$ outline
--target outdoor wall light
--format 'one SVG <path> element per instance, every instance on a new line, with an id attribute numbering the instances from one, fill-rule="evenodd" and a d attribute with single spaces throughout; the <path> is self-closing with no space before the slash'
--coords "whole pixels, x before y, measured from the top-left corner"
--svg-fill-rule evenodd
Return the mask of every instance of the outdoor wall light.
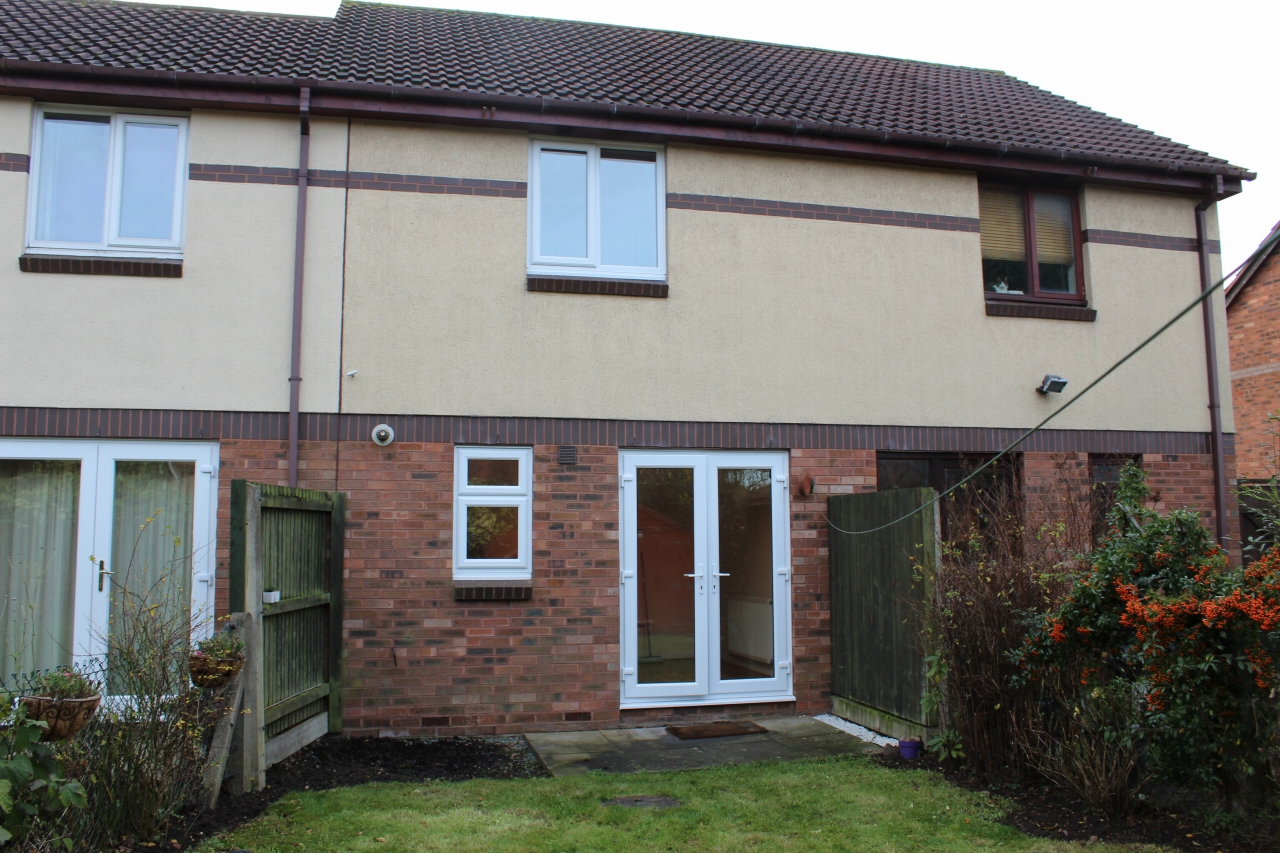
<path id="1" fill-rule="evenodd" d="M 372 441 L 379 446 L 388 446 L 394 441 L 395 437 L 394 429 L 389 425 L 384 423 L 374 427 L 372 433 Z"/>
<path id="2" fill-rule="evenodd" d="M 1038 394 L 1060 393 L 1064 390 L 1067 384 L 1067 380 L 1060 376 L 1053 374 L 1046 374 L 1042 382 L 1036 389 Z"/>

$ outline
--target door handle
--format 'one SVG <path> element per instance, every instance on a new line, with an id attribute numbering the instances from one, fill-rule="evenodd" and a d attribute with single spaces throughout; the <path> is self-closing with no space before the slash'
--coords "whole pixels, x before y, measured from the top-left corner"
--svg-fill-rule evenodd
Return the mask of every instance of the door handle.
<path id="1" fill-rule="evenodd" d="M 702 573 L 697 572 L 695 573 L 686 573 L 682 575 L 685 577 L 698 578 L 702 577 Z"/>
<path id="2" fill-rule="evenodd" d="M 105 561 L 99 561 L 99 581 L 98 588 L 100 592 L 104 591 L 104 578 L 109 575 L 113 575 L 115 573 L 105 569 Z"/>
<path id="3" fill-rule="evenodd" d="M 724 573 L 716 572 L 713 576 L 720 577 L 727 577 L 731 576 L 730 573 Z"/>
<path id="4" fill-rule="evenodd" d="M 203 573 L 198 573 L 194 576 L 194 580 L 199 583 L 210 583 L 212 579 L 209 573 L 201 572 Z"/>

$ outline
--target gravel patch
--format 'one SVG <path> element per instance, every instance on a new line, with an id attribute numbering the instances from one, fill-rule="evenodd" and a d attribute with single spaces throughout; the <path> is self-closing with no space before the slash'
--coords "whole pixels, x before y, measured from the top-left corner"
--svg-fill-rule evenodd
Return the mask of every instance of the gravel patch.
<path id="1" fill-rule="evenodd" d="M 830 714 L 817 715 L 813 718 L 835 728 L 852 735 L 864 741 L 881 746 L 898 746 L 898 740 L 884 736 L 872 730 Z"/>

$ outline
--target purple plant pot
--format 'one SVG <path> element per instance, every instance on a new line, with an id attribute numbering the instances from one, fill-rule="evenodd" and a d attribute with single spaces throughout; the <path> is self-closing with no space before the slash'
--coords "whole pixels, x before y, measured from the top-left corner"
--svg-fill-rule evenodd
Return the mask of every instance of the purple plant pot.
<path id="1" fill-rule="evenodd" d="M 921 740 L 899 740 L 898 745 L 901 758 L 908 760 L 915 760 L 919 758 L 922 746 Z"/>

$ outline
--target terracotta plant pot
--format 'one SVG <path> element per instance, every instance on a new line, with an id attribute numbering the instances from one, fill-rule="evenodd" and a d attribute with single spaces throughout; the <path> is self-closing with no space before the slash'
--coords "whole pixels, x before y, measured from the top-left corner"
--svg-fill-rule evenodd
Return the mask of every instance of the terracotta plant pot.
<path id="1" fill-rule="evenodd" d="M 232 658 L 213 658 L 202 655 L 192 655 L 189 659 L 190 670 L 192 682 L 198 687 L 211 689 L 221 687 L 231 681 L 241 670 L 244 664 L 243 656 Z"/>
<path id="2" fill-rule="evenodd" d="M 45 721 L 48 726 L 40 738 L 44 741 L 60 741 L 74 735 L 86 726 L 93 716 L 101 701 L 101 695 L 96 695 L 88 698 L 78 699 L 58 699 L 47 697 L 19 697 L 29 719 Z"/>

